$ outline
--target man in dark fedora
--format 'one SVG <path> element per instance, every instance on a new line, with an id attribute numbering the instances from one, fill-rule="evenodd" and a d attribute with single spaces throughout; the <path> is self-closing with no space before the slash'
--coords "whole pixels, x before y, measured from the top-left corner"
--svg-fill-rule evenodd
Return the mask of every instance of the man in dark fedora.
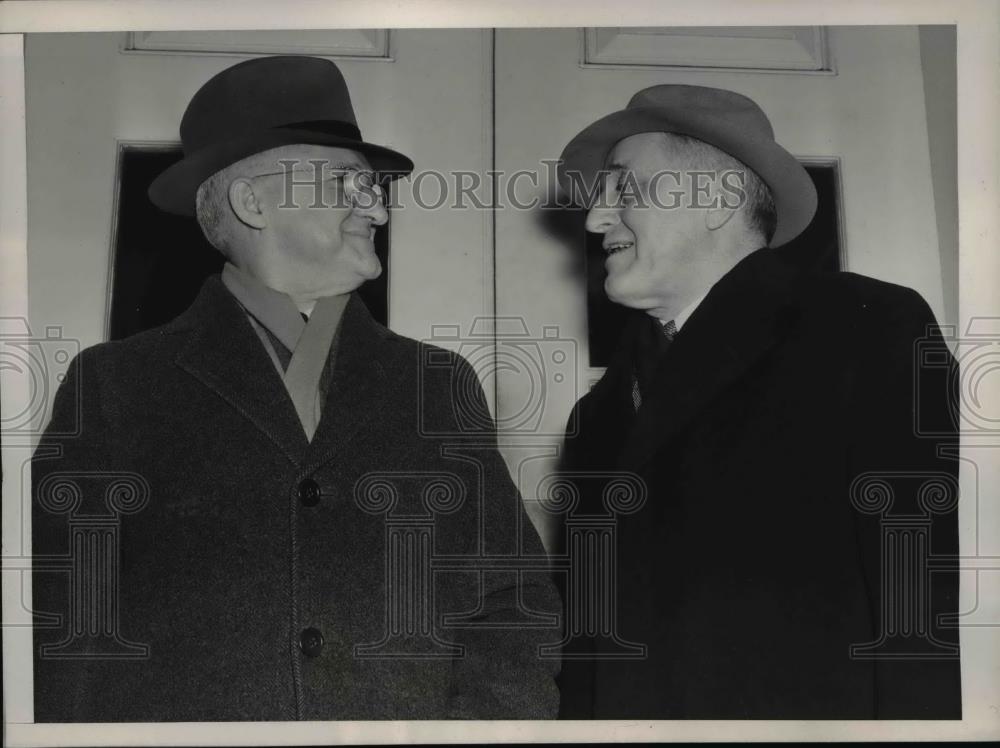
<path id="1" fill-rule="evenodd" d="M 209 277 L 190 309 L 163 327 L 84 350 L 71 365 L 33 463 L 36 639 L 35 712 L 36 721 L 481 719 L 554 717 L 557 709 L 556 663 L 538 657 L 538 645 L 554 636 L 543 628 L 519 626 L 525 611 L 553 615 L 559 601 L 546 574 L 464 571 L 455 559 L 543 552 L 496 447 L 494 431 L 458 428 L 459 408 L 489 414 L 475 375 L 460 357 L 399 336 L 374 321 L 354 290 L 381 272 L 372 236 L 387 221 L 383 184 L 413 169 L 408 157 L 362 139 L 344 79 L 332 61 L 306 57 L 271 57 L 242 62 L 213 77 L 193 96 L 180 125 L 185 157 L 153 182 L 149 198 L 167 212 L 196 217 L 208 238 L 228 259 L 221 276 Z M 451 571 L 431 570 L 431 556 L 452 559 Z M 77 421 L 79 436 L 61 437 Z"/>
<path id="2" fill-rule="evenodd" d="M 586 229 L 603 235 L 607 297 L 633 311 L 605 375 L 574 407 L 578 432 L 566 438 L 563 466 L 582 492 L 582 513 L 601 514 L 600 483 L 586 477 L 627 472 L 642 478 L 646 503 L 617 521 L 616 607 L 605 615 L 616 627 L 576 638 L 564 653 L 561 714 L 573 718 L 794 718 L 798 719 L 961 718 L 957 627 L 957 448 L 951 388 L 955 364 L 923 299 L 913 290 L 850 273 L 793 271 L 773 250 L 801 234 L 812 218 L 818 201 L 811 179 L 795 158 L 776 143 L 769 120 L 753 101 L 734 92 L 697 86 L 659 85 L 638 92 L 624 109 L 598 120 L 574 137 L 562 153 L 561 184 L 587 206 Z M 945 377 L 931 380 L 920 362 L 933 360 Z M 640 648 L 641 656 L 628 659 L 622 641 Z M 929 436 L 918 422 L 945 424 Z"/>

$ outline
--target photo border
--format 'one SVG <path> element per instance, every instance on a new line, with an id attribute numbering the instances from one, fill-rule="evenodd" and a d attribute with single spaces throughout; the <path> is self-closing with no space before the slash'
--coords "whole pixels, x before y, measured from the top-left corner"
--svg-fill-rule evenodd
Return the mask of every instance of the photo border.
<path id="1" fill-rule="evenodd" d="M 660 3 L 643 0 L 620 6 L 589 0 L 541 4 L 533 0 L 392 3 L 373 6 L 338 1 L 218 2 L 24 0 L 0 4 L 0 160 L 3 164 L 0 207 L 0 316 L 27 318 L 27 210 L 23 38 L 18 34 L 57 31 L 106 31 L 285 27 L 293 17 L 295 28 L 396 28 L 565 27 L 570 16 L 574 26 L 667 25 L 878 25 L 957 24 L 958 70 L 959 304 L 961 325 L 1000 309 L 996 284 L 1000 276 L 998 188 L 997 99 L 983 93 L 1000 90 L 1000 56 L 997 43 L 1000 7 L 989 0 L 955 0 L 946 6 L 935 0 L 887 0 L 877 3 L 782 0 L 753 4 L 731 0 Z M 5 723 L 5 743 L 12 746 L 59 745 L 289 745 L 326 743 L 639 741 L 880 740 L 986 739 L 998 737 L 995 704 L 1000 703 L 997 673 L 989 664 L 1000 660 L 1000 629 L 992 629 L 987 649 L 973 654 L 963 647 L 963 720 L 959 722 L 912 721 L 677 721 L 170 723 L 93 725 Z M 9 551 L 19 547 L 23 498 L 13 480 L 23 447 L 3 437 L 4 609 L 11 610 L 11 579 L 18 568 Z M 9 628 L 5 619 L 3 654 L 5 714 L 17 713 L 33 693 L 24 687 L 23 668 L 31 670 L 30 627 L 24 648 L 24 628 Z M 999 618 L 998 600 L 974 600 L 965 583 L 960 608 L 985 607 Z M 978 535 L 991 536 L 966 515 L 960 525 L 963 549 Z M 979 496 L 1000 497 L 996 471 L 980 477 Z M 977 490 L 975 466 L 963 459 L 960 485 Z M 2 393 L 4 403 L 16 402 L 21 392 L 16 384 Z M 31 550 L 21 547 L 20 561 Z"/>

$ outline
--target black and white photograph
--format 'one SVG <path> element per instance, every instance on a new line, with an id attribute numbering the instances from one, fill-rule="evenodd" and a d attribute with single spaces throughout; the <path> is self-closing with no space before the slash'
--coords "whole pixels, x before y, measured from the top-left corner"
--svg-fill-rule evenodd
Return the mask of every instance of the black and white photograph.
<path id="1" fill-rule="evenodd" d="M 342 3 L 41 2 L 0 4 L 0 115 L 4 172 L 0 204 L 0 392 L 2 396 L 4 741 L 11 746 L 613 741 L 995 739 L 1000 736 L 1000 482 L 1000 333 L 997 156 L 1000 8 L 988 2 L 847 4 L 642 3 L 615 10 L 596 4 L 405 3 L 378 9 Z"/>

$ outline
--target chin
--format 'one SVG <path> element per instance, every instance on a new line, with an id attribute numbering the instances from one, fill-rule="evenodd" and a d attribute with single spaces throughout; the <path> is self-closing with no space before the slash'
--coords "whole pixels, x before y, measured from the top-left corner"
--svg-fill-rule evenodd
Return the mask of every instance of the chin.
<path id="1" fill-rule="evenodd" d="M 380 276 L 382 272 L 382 265 L 376 253 L 372 242 L 365 241 L 363 246 L 357 244 L 352 247 L 353 252 L 349 259 L 353 265 L 356 273 L 365 280 L 371 280 Z"/>
<path id="2" fill-rule="evenodd" d="M 366 263 L 359 274 L 366 280 L 373 280 L 379 277 L 382 273 L 382 267 L 380 262 L 377 257 L 372 257 L 371 262 Z"/>
<path id="3" fill-rule="evenodd" d="M 609 300 L 622 306 L 638 309 L 645 308 L 642 303 L 646 300 L 638 296 L 637 294 L 629 292 L 627 288 L 621 288 L 609 278 L 605 280 L 604 289 Z"/>

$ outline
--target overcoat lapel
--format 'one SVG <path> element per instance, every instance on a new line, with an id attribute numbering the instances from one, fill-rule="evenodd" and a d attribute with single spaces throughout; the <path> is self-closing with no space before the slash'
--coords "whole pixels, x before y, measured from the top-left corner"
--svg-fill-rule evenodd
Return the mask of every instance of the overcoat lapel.
<path id="1" fill-rule="evenodd" d="M 566 434 L 579 439 L 582 444 L 575 452 L 588 463 L 574 467 L 589 469 L 613 469 L 618 461 L 619 453 L 635 418 L 632 397 L 632 352 L 639 326 L 647 323 L 644 312 L 627 315 L 621 339 L 611 356 L 605 373 L 581 401 L 576 425 L 580 434 Z"/>
<path id="2" fill-rule="evenodd" d="M 337 339 L 323 413 L 312 442 L 308 441 L 284 384 L 242 309 L 216 275 L 206 281 L 196 301 L 173 325 L 175 329 L 190 327 L 194 334 L 176 358 L 177 364 L 213 391 L 276 444 L 291 462 L 306 470 L 318 467 L 352 442 L 358 432 L 393 407 L 394 383 L 404 369 L 399 358 L 402 347 L 393 344 L 391 332 L 373 320 L 360 297 L 353 293 L 344 311 Z"/>
<path id="3" fill-rule="evenodd" d="M 745 258 L 716 284 L 678 334 L 660 364 L 655 377 L 655 387 L 640 409 L 620 455 L 620 468 L 640 472 L 665 445 L 680 434 L 718 396 L 737 381 L 784 335 L 797 314 L 791 295 L 794 273 L 774 256 L 772 250 L 763 249 Z"/>
<path id="4" fill-rule="evenodd" d="M 288 393 L 273 363 L 239 304 L 224 286 L 217 275 L 206 280 L 195 302 L 174 324 L 175 328 L 190 327 L 194 333 L 175 359 L 178 365 L 213 391 L 276 444 L 293 463 L 299 464 L 308 442 Z"/>

